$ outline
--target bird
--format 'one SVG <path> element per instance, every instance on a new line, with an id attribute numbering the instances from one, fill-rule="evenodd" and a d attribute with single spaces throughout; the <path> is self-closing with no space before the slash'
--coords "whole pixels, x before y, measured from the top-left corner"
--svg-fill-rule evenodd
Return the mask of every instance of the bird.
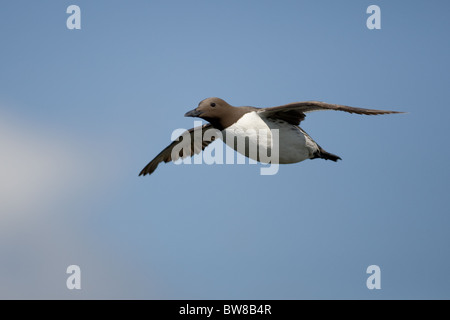
<path id="1" fill-rule="evenodd" d="M 278 158 L 274 160 L 280 164 L 287 164 L 300 162 L 309 159 L 322 159 L 334 161 L 343 160 L 338 156 L 326 151 L 318 144 L 300 127 L 300 123 L 305 119 L 307 113 L 322 110 L 332 110 L 364 115 L 375 115 L 405 113 L 403 112 L 360 108 L 317 101 L 309 101 L 295 102 L 274 107 L 260 108 L 247 106 L 237 107 L 231 105 L 221 98 L 212 97 L 201 100 L 196 109 L 186 112 L 185 117 L 199 117 L 209 123 L 187 130 L 162 151 L 141 170 L 139 176 L 151 175 L 160 163 L 174 161 L 198 154 L 215 140 L 215 136 L 219 136 L 228 145 L 240 153 L 250 158 L 264 163 L 260 156 L 261 153 L 250 152 L 252 147 L 256 147 L 267 152 L 272 151 L 275 142 L 278 150 Z M 247 138 L 246 146 L 239 148 L 236 142 L 236 138 L 243 137 L 244 134 Z M 213 130 L 210 139 L 202 139 L 209 130 Z M 274 129 L 278 130 L 278 138 L 276 142 L 273 135 Z"/>

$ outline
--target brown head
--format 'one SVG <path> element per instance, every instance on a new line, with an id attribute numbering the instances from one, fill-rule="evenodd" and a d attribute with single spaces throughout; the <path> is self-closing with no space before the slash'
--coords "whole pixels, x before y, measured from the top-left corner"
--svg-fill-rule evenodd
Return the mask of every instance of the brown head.
<path id="1" fill-rule="evenodd" d="M 185 114 L 186 117 L 198 117 L 203 119 L 211 123 L 216 129 L 222 130 L 228 127 L 234 123 L 242 117 L 246 113 L 255 109 L 256 108 L 244 107 L 234 107 L 230 105 L 222 99 L 216 97 L 213 97 L 202 100 L 199 104 L 198 107 L 190 111 Z"/>

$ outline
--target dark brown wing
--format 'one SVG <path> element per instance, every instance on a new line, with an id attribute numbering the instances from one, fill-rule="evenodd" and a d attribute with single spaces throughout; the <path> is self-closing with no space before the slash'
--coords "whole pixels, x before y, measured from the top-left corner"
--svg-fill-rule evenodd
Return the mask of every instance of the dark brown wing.
<path id="1" fill-rule="evenodd" d="M 358 108 L 342 105 L 333 104 L 317 101 L 306 101 L 304 102 L 296 102 L 280 106 L 261 109 L 257 112 L 268 118 L 279 119 L 286 121 L 291 124 L 295 125 L 299 125 L 299 123 L 305 119 L 305 113 L 320 110 L 327 110 L 344 111 L 350 113 L 369 115 L 391 114 L 398 113 L 403 113 L 403 112 Z"/>
<path id="2" fill-rule="evenodd" d="M 211 124 L 205 124 L 205 125 L 193 128 L 186 131 L 162 151 L 150 162 L 145 167 L 140 173 L 139 176 L 143 175 L 144 176 L 153 172 L 162 161 L 166 162 L 175 161 L 181 158 L 182 159 L 199 153 L 207 147 L 210 143 L 214 141 L 214 136 L 212 136 L 212 140 L 206 141 L 202 138 L 207 129 L 215 130 Z M 199 139 L 194 139 L 195 137 Z"/>

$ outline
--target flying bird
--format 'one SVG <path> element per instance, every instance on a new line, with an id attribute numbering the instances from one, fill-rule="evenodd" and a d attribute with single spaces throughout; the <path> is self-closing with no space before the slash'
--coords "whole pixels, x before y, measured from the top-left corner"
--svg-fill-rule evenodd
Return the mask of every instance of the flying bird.
<path id="1" fill-rule="evenodd" d="M 248 157 L 258 161 L 264 162 L 260 157 L 260 153 L 251 153 L 251 145 L 256 146 L 262 150 L 269 151 L 273 149 L 273 143 L 276 143 L 276 148 L 278 152 L 277 163 L 282 164 L 296 163 L 308 159 L 322 159 L 334 161 L 341 160 L 340 157 L 326 151 L 315 142 L 299 125 L 305 118 L 305 113 L 322 110 L 332 110 L 365 115 L 373 115 L 403 113 L 404 112 L 359 108 L 316 101 L 295 102 L 284 105 L 269 108 L 243 107 L 236 107 L 232 106 L 222 99 L 215 97 L 202 100 L 196 108 L 186 113 L 185 117 L 199 117 L 210 123 L 186 131 L 162 151 L 142 169 L 139 176 L 153 173 L 157 167 L 159 163 L 174 161 L 198 154 L 208 146 L 215 139 L 213 134 L 210 139 L 203 139 L 205 133 L 209 130 L 215 130 L 218 136 L 222 138 L 226 144 Z M 245 148 L 238 148 L 239 144 L 235 144 L 236 138 L 247 138 Z M 274 129 L 278 130 L 278 140 L 272 134 Z M 185 146 L 180 147 L 184 140 Z"/>

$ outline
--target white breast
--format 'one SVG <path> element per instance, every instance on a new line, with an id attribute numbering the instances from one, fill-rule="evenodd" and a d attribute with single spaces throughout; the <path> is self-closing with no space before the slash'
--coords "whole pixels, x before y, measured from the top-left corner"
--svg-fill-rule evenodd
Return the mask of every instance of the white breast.
<path id="1" fill-rule="evenodd" d="M 259 114 L 255 112 L 250 112 L 246 114 L 234 124 L 223 131 L 224 140 L 226 144 L 238 152 L 254 160 L 260 161 L 265 163 L 266 155 L 271 155 L 270 161 L 273 163 L 295 163 L 310 158 L 317 149 L 317 144 L 304 134 L 298 126 L 292 125 L 284 121 L 265 118 L 261 118 Z M 277 152 L 279 157 L 274 157 Z"/>

